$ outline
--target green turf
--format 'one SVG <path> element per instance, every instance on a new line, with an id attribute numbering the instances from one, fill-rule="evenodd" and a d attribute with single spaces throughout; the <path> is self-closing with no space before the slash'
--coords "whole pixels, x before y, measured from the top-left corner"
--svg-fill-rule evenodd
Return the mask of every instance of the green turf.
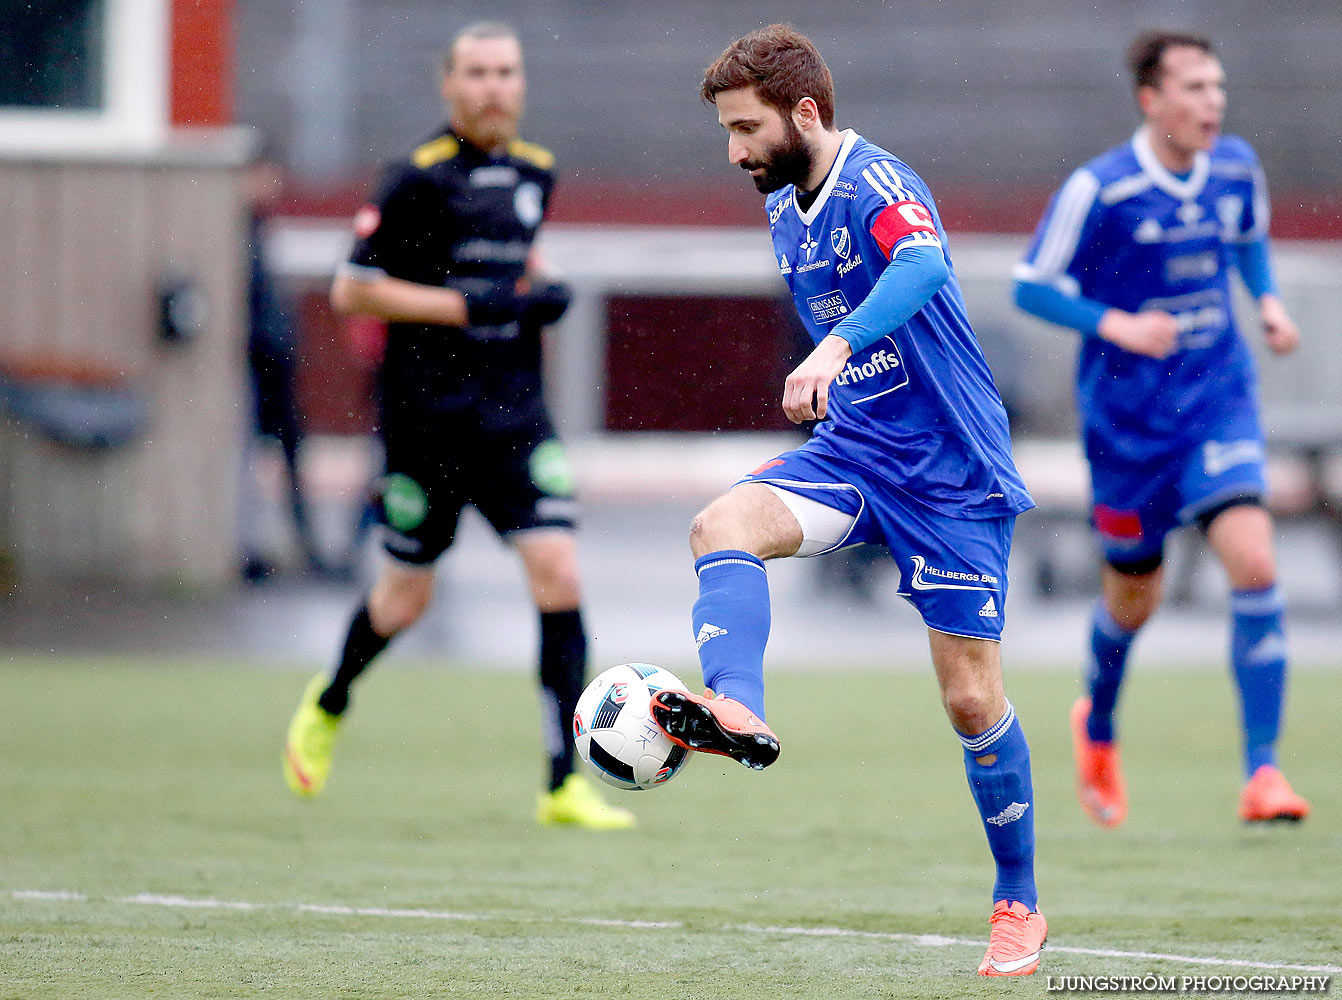
<path id="1" fill-rule="evenodd" d="M 306 676 L 289 670 L 178 661 L 12 659 L 0 665 L 0 997 L 470 997 L 713 998 L 964 997 L 1045 994 L 1045 979 L 985 982 L 972 975 L 983 948 L 879 936 L 924 934 L 984 940 L 992 866 L 931 677 L 890 673 L 782 674 L 770 679 L 771 719 L 786 747 L 778 765 L 761 774 L 701 756 L 664 790 L 612 795 L 636 808 L 642 825 L 633 835 L 535 829 L 530 822 L 540 767 L 534 694 L 527 676 L 400 666 L 384 668 L 360 690 L 326 794 L 307 803 L 290 797 L 279 774 L 279 738 Z M 1104 833 L 1085 822 L 1073 800 L 1065 717 L 1076 686 L 1070 673 L 1016 674 L 1008 686 L 1034 747 L 1041 899 L 1053 931 L 1045 971 L 1054 975 L 1235 972 L 1235 967 L 1073 954 L 1058 948 L 1096 948 L 1314 965 L 1342 962 L 1342 791 L 1332 739 L 1342 673 L 1297 672 L 1284 751 L 1288 773 L 1317 810 L 1302 826 L 1245 829 L 1233 818 L 1239 778 L 1232 696 L 1223 672 L 1210 671 L 1137 674 L 1127 693 L 1124 720 L 1133 809 L 1126 828 Z M 140 892 L 257 904 L 253 909 L 165 907 L 124 901 Z M 461 918 L 301 912 L 296 904 L 454 912 Z M 77 891 L 80 901 L 18 899 L 21 890 Z M 676 922 L 661 929 L 582 923 L 583 918 Z M 834 928 L 863 934 L 804 936 L 760 927 Z"/>

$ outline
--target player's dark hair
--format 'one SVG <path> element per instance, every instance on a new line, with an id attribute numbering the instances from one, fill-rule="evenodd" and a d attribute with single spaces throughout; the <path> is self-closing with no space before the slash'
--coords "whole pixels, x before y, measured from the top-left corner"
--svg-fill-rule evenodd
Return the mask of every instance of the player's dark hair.
<path id="1" fill-rule="evenodd" d="M 777 110 L 786 118 L 802 98 L 811 97 L 816 103 L 821 123 L 826 129 L 834 127 L 834 88 L 831 73 L 812 42 L 789 24 L 773 24 L 752 32 L 730 44 L 722 54 L 705 72 L 701 90 L 702 100 L 715 105 L 717 93 L 752 86 L 760 100 Z"/>
<path id="2" fill-rule="evenodd" d="M 458 31 L 449 44 L 443 59 L 443 73 L 451 73 L 453 69 L 455 48 L 459 41 L 465 38 L 478 39 L 507 38 L 518 40 L 515 30 L 507 23 L 495 21 L 479 21 L 471 24 Z"/>
<path id="3" fill-rule="evenodd" d="M 1189 32 L 1160 29 L 1143 30 L 1132 42 L 1126 51 L 1126 62 L 1132 75 L 1135 90 L 1146 86 L 1159 87 L 1162 71 L 1161 62 L 1166 51 L 1171 48 L 1192 47 L 1214 57 L 1215 51 L 1212 41 L 1205 36 Z"/>

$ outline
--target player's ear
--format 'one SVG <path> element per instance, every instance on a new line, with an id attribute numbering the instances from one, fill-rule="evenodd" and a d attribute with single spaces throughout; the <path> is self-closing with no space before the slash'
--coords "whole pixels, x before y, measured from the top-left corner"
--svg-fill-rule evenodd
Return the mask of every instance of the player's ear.
<path id="1" fill-rule="evenodd" d="M 1158 98 L 1158 88 L 1148 85 L 1137 87 L 1135 97 L 1142 115 L 1148 117 L 1156 111 L 1156 102 Z"/>
<path id="2" fill-rule="evenodd" d="M 812 97 L 803 97 L 794 105 L 791 113 L 793 121 L 797 128 L 803 131 L 814 126 L 819 119 L 818 105 Z"/>

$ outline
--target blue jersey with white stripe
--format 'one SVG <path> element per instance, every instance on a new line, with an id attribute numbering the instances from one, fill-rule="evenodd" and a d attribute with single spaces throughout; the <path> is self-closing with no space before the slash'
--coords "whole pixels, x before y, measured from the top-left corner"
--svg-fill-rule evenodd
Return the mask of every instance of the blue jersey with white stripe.
<path id="1" fill-rule="evenodd" d="M 1199 154 L 1188 177 L 1175 176 L 1158 161 L 1143 128 L 1128 142 L 1105 153 L 1073 173 L 1051 201 L 1016 277 L 1132 313 L 1151 308 L 1173 314 L 1180 330 L 1177 348 L 1167 359 L 1155 359 L 1131 353 L 1093 334 L 1083 338 L 1078 367 L 1078 404 L 1087 438 L 1104 439 L 1106 453 L 1141 463 L 1194 445 L 1231 407 L 1256 411 L 1254 363 L 1233 322 L 1229 277 L 1237 246 L 1266 238 L 1269 212 L 1263 175 L 1252 147 L 1240 137 L 1222 136 L 1208 154 Z"/>
<path id="2" fill-rule="evenodd" d="M 827 419 L 819 425 L 807 449 L 861 466 L 912 500 L 954 517 L 977 519 L 1018 513 L 1034 505 L 1012 461 L 1006 412 L 969 321 L 933 199 L 920 178 L 902 161 L 848 129 L 835 162 L 809 209 L 801 210 L 792 185 L 771 194 L 766 203 L 775 255 L 804 324 L 816 344 L 866 298 L 892 258 L 907 247 L 932 246 L 943 254 L 951 277 L 913 317 L 877 342 L 855 354 L 830 387 Z"/>

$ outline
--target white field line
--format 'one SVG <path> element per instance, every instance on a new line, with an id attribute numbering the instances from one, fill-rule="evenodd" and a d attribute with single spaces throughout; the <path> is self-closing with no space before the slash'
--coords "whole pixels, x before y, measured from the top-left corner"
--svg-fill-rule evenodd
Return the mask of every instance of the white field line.
<path id="1" fill-rule="evenodd" d="M 367 907 L 305 903 L 263 903 L 147 893 L 116 897 L 94 897 L 74 891 L 16 890 L 8 893 L 13 900 L 35 902 L 109 902 L 118 904 L 242 912 L 283 911 L 330 916 L 351 916 L 487 923 L 497 921 L 573 924 L 631 929 L 663 929 L 684 927 L 683 922 L 609 919 L 581 917 L 544 917 L 518 913 L 475 914 L 431 909 Z M 720 930 L 785 937 L 834 937 L 899 942 L 923 948 L 958 946 L 983 948 L 984 941 L 929 934 L 865 931 L 833 927 L 766 926 L 744 924 L 725 926 Z M 1342 974 L 1342 966 L 1277 963 L 1240 959 L 1078 947 L 1049 944 L 1045 950 L 1053 953 L 1279 971 L 1292 971 Z"/>

